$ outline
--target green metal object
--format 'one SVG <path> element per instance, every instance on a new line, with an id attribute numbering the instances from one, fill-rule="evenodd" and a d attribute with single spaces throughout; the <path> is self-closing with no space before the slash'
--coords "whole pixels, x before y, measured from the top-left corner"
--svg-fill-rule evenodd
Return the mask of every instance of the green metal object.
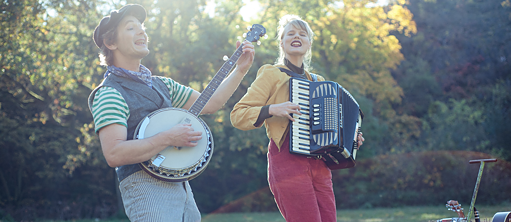
<path id="1" fill-rule="evenodd" d="M 466 221 L 470 222 L 473 216 L 475 203 L 479 187 L 481 180 L 482 175 L 484 167 L 486 162 L 495 162 L 498 160 L 496 159 L 483 159 L 481 160 L 472 160 L 468 162 L 471 163 L 476 163 L 480 162 L 481 163 L 478 174 L 476 184 L 474 190 L 468 215 L 467 214 L 467 219 Z"/>

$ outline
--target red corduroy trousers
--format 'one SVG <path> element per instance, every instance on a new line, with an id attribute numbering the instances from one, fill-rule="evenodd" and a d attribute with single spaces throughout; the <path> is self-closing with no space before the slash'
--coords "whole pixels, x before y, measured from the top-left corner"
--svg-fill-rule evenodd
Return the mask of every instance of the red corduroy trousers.
<path id="1" fill-rule="evenodd" d="M 293 154 L 289 152 L 289 134 L 283 143 L 280 152 L 274 141 L 270 140 L 268 155 L 268 181 L 278 207 L 281 213 L 287 222 L 336 222 L 336 212 L 335 197 L 333 192 L 332 175 L 330 170 L 322 160 L 301 155 Z"/>

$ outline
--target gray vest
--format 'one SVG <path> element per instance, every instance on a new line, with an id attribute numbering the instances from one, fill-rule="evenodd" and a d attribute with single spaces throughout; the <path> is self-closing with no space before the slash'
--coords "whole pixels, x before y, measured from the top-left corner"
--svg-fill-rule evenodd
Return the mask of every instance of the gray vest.
<path id="1" fill-rule="evenodd" d="M 127 129 L 127 139 L 132 140 L 137 126 L 142 119 L 155 110 L 163 108 L 172 107 L 172 103 L 168 87 L 157 77 L 152 77 L 152 89 L 143 83 L 134 80 L 130 78 L 118 76 L 111 73 L 98 87 L 93 90 L 89 97 L 89 108 L 92 112 L 92 102 L 98 89 L 105 86 L 111 87 L 119 91 L 126 102 L 130 111 L 130 115 L 127 121 L 128 128 Z M 119 181 L 121 181 L 128 176 L 142 169 L 138 164 L 132 164 L 130 165 L 125 165 L 117 167 L 116 170 Z"/>

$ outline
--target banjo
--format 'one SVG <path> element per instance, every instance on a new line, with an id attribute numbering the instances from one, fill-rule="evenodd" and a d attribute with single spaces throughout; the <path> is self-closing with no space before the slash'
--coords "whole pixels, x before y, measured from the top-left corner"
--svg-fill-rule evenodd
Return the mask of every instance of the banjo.
<path id="1" fill-rule="evenodd" d="M 222 66 L 189 110 L 171 107 L 159 109 L 151 113 L 141 120 L 135 130 L 133 139 L 144 139 L 155 135 L 160 132 L 167 130 L 178 124 L 184 123 L 191 124 L 194 131 L 198 131 L 202 132 L 202 137 L 194 147 L 178 147 L 170 146 L 148 160 L 139 164 L 143 170 L 153 177 L 164 181 L 177 182 L 192 180 L 203 172 L 209 163 L 214 149 L 213 137 L 211 131 L 207 125 L 202 119 L 198 117 L 206 104 L 220 84 L 232 69 L 242 54 L 242 43 L 234 53 Z M 256 42 L 266 34 L 266 30 L 262 25 L 254 24 L 245 35 L 247 41 Z"/>

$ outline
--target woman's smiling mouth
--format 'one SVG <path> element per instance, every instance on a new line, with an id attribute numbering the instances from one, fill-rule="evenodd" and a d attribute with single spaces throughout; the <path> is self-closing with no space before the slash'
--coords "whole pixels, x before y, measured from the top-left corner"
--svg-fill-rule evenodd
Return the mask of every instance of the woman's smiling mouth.
<path id="1" fill-rule="evenodd" d="M 302 45 L 303 44 L 299 41 L 293 41 L 291 44 L 291 46 L 296 47 L 301 47 Z"/>

